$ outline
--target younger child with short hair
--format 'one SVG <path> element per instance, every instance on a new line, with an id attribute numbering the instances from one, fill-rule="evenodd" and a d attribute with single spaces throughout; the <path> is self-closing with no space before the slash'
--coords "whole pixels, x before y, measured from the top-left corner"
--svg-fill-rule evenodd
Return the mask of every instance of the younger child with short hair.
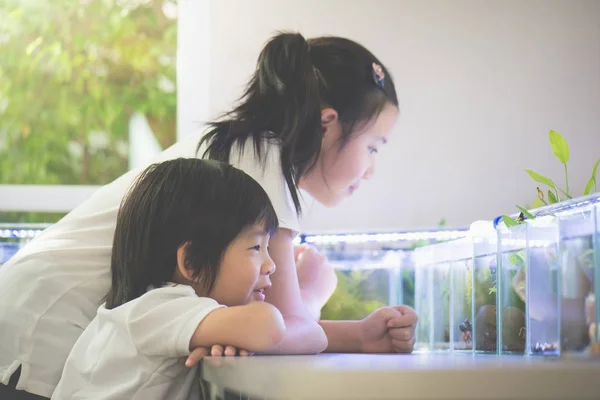
<path id="1" fill-rule="evenodd" d="M 282 314 L 273 306 L 264 302 L 263 290 L 270 287 L 270 276 L 276 268 L 268 252 L 269 235 L 278 228 L 278 220 L 268 196 L 259 184 L 246 174 L 230 165 L 215 161 L 180 158 L 149 166 L 139 177 L 123 201 L 119 211 L 113 244 L 111 265 L 112 285 L 97 315 L 78 339 L 67 360 L 60 381 L 51 399 L 125 398 L 130 399 L 199 399 L 200 387 L 195 368 L 187 368 L 181 361 L 193 348 L 228 345 L 251 352 L 262 352 L 276 345 L 286 333 Z"/>

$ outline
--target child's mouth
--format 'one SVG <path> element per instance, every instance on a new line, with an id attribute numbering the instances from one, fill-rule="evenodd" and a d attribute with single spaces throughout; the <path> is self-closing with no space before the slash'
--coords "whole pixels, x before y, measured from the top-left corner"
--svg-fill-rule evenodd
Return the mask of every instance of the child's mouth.
<path id="1" fill-rule="evenodd" d="M 253 298 L 257 301 L 265 301 L 265 296 L 263 292 L 265 290 L 261 288 L 253 291 Z"/>

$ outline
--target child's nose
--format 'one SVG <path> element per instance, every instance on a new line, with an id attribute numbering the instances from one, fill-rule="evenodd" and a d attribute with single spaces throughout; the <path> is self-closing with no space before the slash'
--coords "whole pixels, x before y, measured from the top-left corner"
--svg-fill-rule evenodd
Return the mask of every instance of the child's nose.
<path id="1" fill-rule="evenodd" d="M 275 264 L 271 258 L 269 257 L 268 256 L 268 260 L 263 264 L 261 272 L 265 275 L 268 276 L 272 275 L 275 272 L 276 268 Z"/>

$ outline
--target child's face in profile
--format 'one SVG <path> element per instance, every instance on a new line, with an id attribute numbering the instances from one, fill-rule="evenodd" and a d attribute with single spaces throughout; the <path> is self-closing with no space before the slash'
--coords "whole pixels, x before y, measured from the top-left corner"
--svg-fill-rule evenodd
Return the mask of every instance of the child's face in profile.
<path id="1" fill-rule="evenodd" d="M 368 180 L 373 176 L 375 169 L 375 162 L 377 153 L 390 138 L 399 115 L 398 108 L 388 102 L 374 121 L 370 121 L 367 125 L 360 127 L 359 131 L 353 133 L 346 145 L 341 150 L 339 147 L 342 136 L 342 126 L 337 118 L 337 114 L 330 114 L 323 110 L 323 124 L 324 134 L 319 159 L 314 169 L 300 179 L 300 187 L 305 190 L 320 203 L 328 207 L 333 207 L 354 193 L 359 187 L 362 180 Z"/>
<path id="2" fill-rule="evenodd" d="M 246 304 L 252 301 L 264 301 L 265 297 L 263 291 L 272 285 L 269 277 L 275 270 L 275 265 L 268 252 L 268 245 L 270 237 L 266 232 L 264 225 L 256 225 L 244 231 L 229 245 L 224 254 L 215 284 L 208 296 L 214 299 L 221 304 L 228 306 L 234 306 Z"/>

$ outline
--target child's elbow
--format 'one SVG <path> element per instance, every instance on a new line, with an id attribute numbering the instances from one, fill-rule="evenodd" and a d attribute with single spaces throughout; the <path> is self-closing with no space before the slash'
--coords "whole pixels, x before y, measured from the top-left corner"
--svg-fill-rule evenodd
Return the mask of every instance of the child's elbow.
<path id="1" fill-rule="evenodd" d="M 266 351 L 274 347 L 282 341 L 286 334 L 286 326 L 282 315 L 277 308 L 267 303 L 258 303 L 260 306 L 257 313 L 256 323 L 261 332 L 254 337 L 255 343 L 255 352 L 261 352 Z"/>
<path id="2" fill-rule="evenodd" d="M 281 322 L 277 321 L 277 323 L 272 326 L 268 341 L 266 348 L 271 348 L 277 345 L 282 342 L 286 334 L 286 328 L 282 317 Z"/>

